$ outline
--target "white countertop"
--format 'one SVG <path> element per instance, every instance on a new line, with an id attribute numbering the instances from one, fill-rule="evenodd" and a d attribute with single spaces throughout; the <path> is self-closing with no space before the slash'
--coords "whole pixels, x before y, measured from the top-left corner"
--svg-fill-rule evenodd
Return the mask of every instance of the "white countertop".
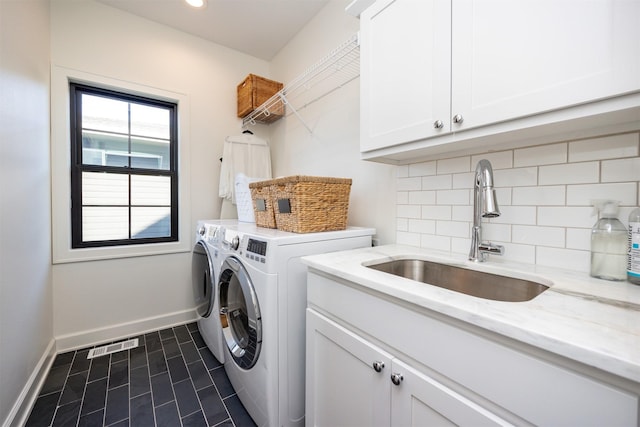
<path id="1" fill-rule="evenodd" d="M 400 245 L 383 246 L 304 257 L 302 261 L 310 267 L 347 280 L 376 291 L 463 321 L 602 370 L 640 383 L 640 287 L 626 282 L 617 282 L 595 279 L 584 273 L 502 261 L 499 256 L 490 256 L 486 263 L 468 262 L 465 256 Z M 548 290 L 528 302 L 499 302 L 466 295 L 374 270 L 363 266 L 394 259 L 422 259 L 463 266 L 492 273 L 537 281 L 550 286 Z"/>

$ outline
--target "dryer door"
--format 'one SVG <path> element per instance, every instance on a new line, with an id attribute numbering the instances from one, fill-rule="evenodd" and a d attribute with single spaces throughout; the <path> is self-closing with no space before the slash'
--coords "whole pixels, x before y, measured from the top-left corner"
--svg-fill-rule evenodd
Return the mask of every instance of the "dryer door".
<path id="1" fill-rule="evenodd" d="M 197 241 L 193 249 L 192 264 L 192 279 L 193 291 L 196 304 L 196 312 L 199 317 L 209 317 L 212 311 L 214 304 L 215 292 L 213 291 L 214 283 L 214 268 L 209 251 L 203 241 Z"/>
<path id="2" fill-rule="evenodd" d="M 256 293 L 247 271 L 238 259 L 234 257 L 228 257 L 224 262 L 220 270 L 219 289 L 220 315 L 224 339 L 235 363 L 241 368 L 248 369 L 254 366 L 258 359 L 261 347 L 262 335 L 261 315 Z"/>

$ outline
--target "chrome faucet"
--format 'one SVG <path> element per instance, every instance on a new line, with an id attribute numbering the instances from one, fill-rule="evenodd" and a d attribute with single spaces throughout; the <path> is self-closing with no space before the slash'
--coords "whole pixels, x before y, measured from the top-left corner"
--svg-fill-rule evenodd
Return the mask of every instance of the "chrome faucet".
<path id="1" fill-rule="evenodd" d="M 493 172 L 490 162 L 485 159 L 481 159 L 477 164 L 474 177 L 474 222 L 472 230 L 471 243 L 471 247 L 469 255 L 469 260 L 476 262 L 485 262 L 487 253 L 502 255 L 504 252 L 504 247 L 500 245 L 496 245 L 489 242 L 482 242 L 481 223 L 481 217 L 492 218 L 500 216 L 495 190 L 493 186 Z"/>

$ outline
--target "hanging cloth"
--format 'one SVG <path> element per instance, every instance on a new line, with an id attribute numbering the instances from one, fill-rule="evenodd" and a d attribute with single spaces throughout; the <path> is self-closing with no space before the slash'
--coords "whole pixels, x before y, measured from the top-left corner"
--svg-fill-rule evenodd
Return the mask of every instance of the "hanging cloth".
<path id="1" fill-rule="evenodd" d="M 235 193 L 235 178 L 237 174 L 242 173 L 248 177 L 253 178 L 268 179 L 272 178 L 270 149 L 267 141 L 249 133 L 244 133 L 240 135 L 226 137 L 223 149 L 222 163 L 220 172 L 219 193 L 219 197 L 223 198 L 236 204 Z"/>

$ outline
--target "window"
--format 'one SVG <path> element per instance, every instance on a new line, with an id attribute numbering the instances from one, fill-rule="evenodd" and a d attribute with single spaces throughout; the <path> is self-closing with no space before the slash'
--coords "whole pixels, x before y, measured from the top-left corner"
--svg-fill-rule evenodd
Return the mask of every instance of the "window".
<path id="1" fill-rule="evenodd" d="M 71 225 L 72 248 L 84 248 L 178 241 L 177 104 L 75 83 L 70 83 L 71 128 Z"/>

